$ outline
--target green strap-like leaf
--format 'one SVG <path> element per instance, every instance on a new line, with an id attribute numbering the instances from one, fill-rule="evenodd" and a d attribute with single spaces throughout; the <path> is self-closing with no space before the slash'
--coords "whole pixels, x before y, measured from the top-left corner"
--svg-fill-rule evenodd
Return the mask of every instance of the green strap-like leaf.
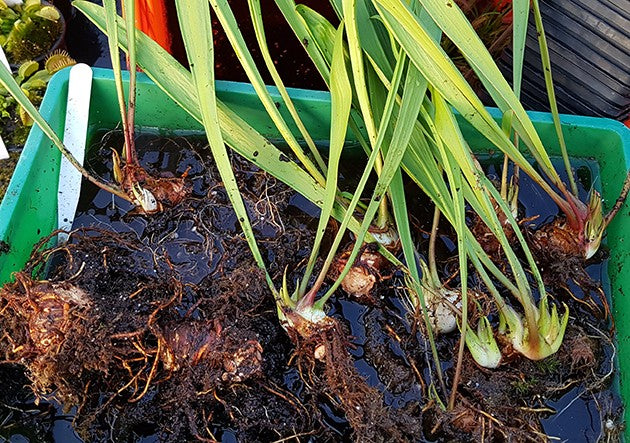
<path id="1" fill-rule="evenodd" d="M 312 44 L 313 37 L 305 22 L 296 9 L 296 3 L 292 0 L 275 0 L 276 5 L 283 15 L 285 19 L 306 51 L 316 67 L 318 71 L 326 83 L 329 84 L 329 65 L 332 58 L 332 46 L 330 53 L 331 57 L 327 60 L 323 55 L 321 51 Z M 334 35 L 334 27 L 333 32 Z"/>
<path id="2" fill-rule="evenodd" d="M 324 198 L 324 188 L 320 185 L 293 161 L 282 161 L 286 156 L 238 115 L 231 110 L 219 100 L 217 100 L 217 109 L 223 136 L 226 143 L 241 155 L 278 179 L 282 181 L 318 206 L 321 206 Z M 138 62 L 148 76 L 172 99 L 195 119 L 201 123 L 202 118 L 191 74 L 157 43 L 141 32 L 137 30 Z M 84 0 L 72 2 L 75 7 L 89 18 L 101 30 L 105 31 L 105 20 L 103 7 Z M 127 41 L 124 23 L 119 18 L 118 27 L 121 48 L 127 51 Z M 336 207 L 335 216 L 341 218 L 344 209 Z M 359 228 L 356 221 L 350 224 L 351 229 Z"/>
<path id="3" fill-rule="evenodd" d="M 128 161 L 135 161 L 136 159 L 134 136 L 135 116 L 136 92 L 136 79 L 137 75 L 136 62 L 137 58 L 136 49 L 136 38 L 135 11 L 136 1 L 127 0 L 123 1 L 125 14 L 126 29 L 131 29 L 132 38 L 129 39 L 128 61 L 129 77 L 128 110 L 127 108 L 127 126 L 124 130 L 128 132 L 128 141 L 126 157 L 128 158 Z M 118 43 L 116 41 L 116 55 L 119 55 Z M 116 28 L 115 21 L 112 24 L 114 29 Z"/>
<path id="4" fill-rule="evenodd" d="M 564 164 L 569 180 L 572 192 L 576 197 L 578 194 L 578 190 L 570 163 L 559 114 L 553 82 L 551 62 L 539 4 L 539 0 L 532 0 L 532 5 L 534 14 L 542 65 L 546 88 L 553 120 L 561 151 Z"/>
<path id="5" fill-rule="evenodd" d="M 457 361 L 449 403 L 449 410 L 454 407 L 457 390 L 467 335 L 468 325 L 468 251 L 466 245 L 466 209 L 463 190 L 463 183 L 462 173 L 451 153 L 444 145 L 451 142 L 447 129 L 442 125 L 448 125 L 448 121 L 443 120 L 442 114 L 446 106 L 445 102 L 441 101 L 438 93 L 432 90 L 432 98 L 436 106 L 435 121 L 436 129 L 440 135 L 444 135 L 444 143 L 438 138 L 437 143 L 440 153 L 442 166 L 448 178 L 453 204 L 455 219 L 454 227 L 457 235 L 458 254 L 460 278 L 461 309 L 461 338 L 459 345 Z"/>
<path id="6" fill-rule="evenodd" d="M 16 82 L 11 72 L 2 64 L 0 67 L 0 85 L 6 89 L 16 101 L 32 119 L 43 132 L 53 143 L 76 169 L 87 179 L 101 188 L 128 201 L 129 198 L 121 189 L 116 186 L 104 183 L 93 176 L 84 168 L 64 145 L 55 132 L 41 115 L 37 109 L 31 102 L 19 85 Z"/>
<path id="7" fill-rule="evenodd" d="M 393 69 L 396 59 L 395 55 L 397 50 L 392 47 L 389 34 L 382 23 L 376 19 L 377 14 L 371 0 L 356 0 L 356 19 L 359 38 L 361 42 L 361 46 L 366 56 L 373 60 L 380 67 L 387 78 L 391 78 L 393 74 Z"/>
<path id="8" fill-rule="evenodd" d="M 305 153 L 277 108 L 269 93 L 261 75 L 246 44 L 232 11 L 227 0 L 209 0 L 211 5 L 223 28 L 250 82 L 254 88 L 266 111 L 276 126 L 278 130 L 293 152 L 309 173 L 322 185 L 325 183 L 325 178 Z"/>
<path id="9" fill-rule="evenodd" d="M 252 21 L 259 46 L 260 51 L 266 66 L 286 106 L 302 137 L 309 148 L 311 154 L 314 158 L 321 170 L 325 173 L 326 169 L 325 163 L 313 140 L 301 119 L 277 70 L 268 48 L 260 4 L 260 0 L 248 0 Z"/>
<path id="10" fill-rule="evenodd" d="M 311 253 L 299 292 L 300 295 L 304 294 L 319 253 L 320 246 L 327 228 L 335 199 L 337 195 L 337 186 L 339 170 L 339 163 L 344 146 L 352 100 L 352 90 L 345 63 L 343 38 L 344 32 L 343 21 L 337 30 L 334 45 L 330 80 L 331 102 L 331 117 L 330 144 L 327 175 L 326 180 L 326 193 L 320 216 L 315 239 Z M 325 274 L 330 263 L 327 261 L 321 274 Z M 322 280 L 325 275 L 321 275 L 317 280 Z"/>
<path id="11" fill-rule="evenodd" d="M 366 75 L 364 67 L 362 46 L 359 37 L 359 33 L 356 18 L 356 0 L 343 0 L 342 4 L 343 8 L 344 18 L 347 24 L 346 29 L 347 37 L 355 90 L 359 104 L 363 117 L 363 121 L 366 127 L 370 144 L 373 150 L 376 144 L 377 134 L 376 126 L 373 115 L 366 83 Z"/>
<path id="12" fill-rule="evenodd" d="M 119 45 L 119 33 L 117 24 L 118 15 L 116 9 L 116 0 L 104 0 L 103 4 L 105 15 L 106 32 L 108 36 L 108 45 L 114 78 L 115 85 L 125 140 L 126 152 L 131 144 L 130 135 L 128 131 L 127 114 L 123 84 L 122 80 L 121 69 Z"/>
<path id="13" fill-rule="evenodd" d="M 297 4 L 295 10 L 301 17 L 305 24 L 310 36 L 310 44 L 315 44 L 320 55 L 326 62 L 326 66 L 319 72 L 328 79 L 330 75 L 330 66 L 332 62 L 336 30 L 332 24 L 324 17 L 316 11 L 303 4 Z M 312 53 L 317 52 L 311 48 L 309 54 L 313 59 Z"/>
<path id="14" fill-rule="evenodd" d="M 513 32 L 513 48 L 512 52 L 513 62 L 513 90 L 517 98 L 520 98 L 521 90 L 524 57 L 527 34 L 530 0 L 513 0 L 512 4 Z"/>
<path id="15" fill-rule="evenodd" d="M 385 24 L 395 36 L 410 58 L 427 79 L 472 125 L 523 169 L 529 175 L 563 208 L 567 210 L 567 204 L 544 180 L 512 143 L 486 110 L 476 94 L 441 48 L 432 40 L 417 18 L 401 0 L 375 0 L 377 8 Z M 498 69 L 461 12 L 451 0 L 445 0 L 452 6 L 440 5 L 443 0 L 424 0 L 422 4 L 442 30 L 450 32 L 449 38 L 461 45 L 460 49 L 464 53 L 471 52 L 469 44 L 479 53 L 477 59 L 469 61 L 472 67 L 476 69 L 489 63 L 491 67 L 482 72 L 477 72 L 499 106 L 505 112 L 513 108 L 515 118 L 514 125 L 529 147 L 532 154 L 546 174 L 559 189 L 567 191 L 554 169 L 542 144 L 529 118 Z M 447 14 L 445 8 L 456 12 Z"/>

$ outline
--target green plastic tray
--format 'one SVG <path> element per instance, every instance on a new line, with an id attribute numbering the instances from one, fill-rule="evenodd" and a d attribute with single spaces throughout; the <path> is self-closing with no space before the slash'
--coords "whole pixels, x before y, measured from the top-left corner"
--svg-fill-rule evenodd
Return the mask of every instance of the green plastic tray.
<path id="1" fill-rule="evenodd" d="M 12 273 L 23 266 L 37 242 L 56 228 L 57 193 L 60 153 L 45 136 L 36 128 L 31 131 L 0 209 L 0 256 L 0 285 L 9 280 Z M 594 160 L 598 163 L 600 176 L 598 180 L 606 206 L 610 207 L 617 197 L 630 164 L 630 130 L 617 121 L 590 117 L 562 116 L 565 137 L 572 156 Z M 627 203 L 609 228 L 606 241 L 611 247 L 611 256 L 608 268 L 609 286 L 617 329 L 620 373 L 619 379 L 621 392 L 627 406 L 630 399 L 630 319 L 630 298 L 630 260 L 630 214 Z M 202 130 L 201 126 L 171 100 L 143 74 L 138 77 L 137 125 L 170 133 Z M 251 86 L 242 83 L 218 82 L 219 97 L 251 125 L 270 138 L 277 138 L 277 132 L 262 107 Z M 88 140 L 95 131 L 112 128 L 120 123 L 112 71 L 103 69 L 94 69 Z M 329 132 L 329 96 L 326 92 L 297 90 L 290 91 L 301 116 L 315 139 L 326 140 Z M 51 81 L 40 109 L 46 119 L 60 136 L 63 131 L 69 70 L 60 71 Z M 550 113 L 530 113 L 541 138 L 552 154 L 559 154 L 559 149 Z M 471 145 L 481 151 L 492 151 L 490 143 L 466 124 L 462 124 L 464 134 Z M 626 419 L 630 419 L 630 407 L 626 408 Z M 496 118 L 501 117 L 496 110 L 492 110 Z M 274 88 L 271 92 L 280 99 Z"/>

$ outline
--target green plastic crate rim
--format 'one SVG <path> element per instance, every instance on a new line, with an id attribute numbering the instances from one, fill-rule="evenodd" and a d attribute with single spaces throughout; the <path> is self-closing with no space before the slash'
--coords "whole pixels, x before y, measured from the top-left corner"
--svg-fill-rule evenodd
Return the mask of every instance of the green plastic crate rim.
<path id="1" fill-rule="evenodd" d="M 58 176 L 60 153 L 37 127 L 30 134 L 4 199 L 0 206 L 0 285 L 9 280 L 12 273 L 21 269 L 37 242 L 56 228 Z M 630 164 L 630 130 L 617 121 L 606 119 L 563 115 L 562 119 L 565 137 L 571 156 L 595 160 L 599 165 L 600 178 L 596 183 L 601 190 L 607 209 L 617 197 Z M 617 329 L 620 390 L 626 406 L 626 422 L 630 416 L 630 319 L 630 286 L 630 214 L 627 203 L 608 229 L 606 241 L 612 248 L 607 272 L 610 281 L 603 281 L 612 297 L 612 307 Z M 138 79 L 136 124 L 140 127 L 156 129 L 164 133 L 201 131 L 202 127 L 145 76 L 141 74 Z M 216 82 L 220 99 L 264 135 L 272 139 L 278 138 L 277 131 L 262 107 L 252 87 L 248 84 L 229 82 Z M 96 131 L 115 127 L 120 123 L 112 70 L 95 69 L 91 101 L 88 140 Z M 329 131 L 330 99 L 327 92 L 293 89 L 291 95 L 304 122 L 315 140 L 327 140 Z M 60 137 L 63 132 L 69 70 L 65 69 L 54 76 L 46 92 L 40 111 Z M 541 138 L 552 154 L 559 155 L 559 149 L 550 113 L 531 112 L 531 117 Z M 463 132 L 470 145 L 481 151 L 493 151 L 491 143 L 461 120 Z M 280 105 L 281 99 L 274 87 L 269 89 Z M 494 118 L 501 118 L 497 109 L 491 109 Z M 288 117 L 283 105 L 279 108 Z M 630 430 L 626 430 L 626 437 L 630 437 Z"/>

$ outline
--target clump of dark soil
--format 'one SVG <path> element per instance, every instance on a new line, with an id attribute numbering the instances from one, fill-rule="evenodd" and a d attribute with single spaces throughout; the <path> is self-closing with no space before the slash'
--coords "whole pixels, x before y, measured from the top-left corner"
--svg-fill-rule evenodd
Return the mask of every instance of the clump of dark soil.
<path id="1" fill-rule="evenodd" d="M 555 423 L 574 419 L 556 404 L 563 401 L 591 415 L 584 431 L 592 442 L 619 429 L 619 400 L 610 390 L 615 350 L 611 338 L 599 285 L 550 284 L 550 295 L 568 303 L 572 315 L 564 343 L 556 354 L 536 363 L 520 357 L 502 343 L 504 360 L 497 370 L 480 369 L 466 352 L 453 409 L 445 409 L 453 380 L 459 334 L 440 334 L 436 343 L 441 362 L 435 363 L 422 329 L 405 306 L 404 276 L 396 268 L 376 273 L 370 270 L 372 246 L 363 248 L 365 275 L 375 277 L 368 297 L 355 297 L 346 288 L 330 300 L 327 320 L 306 335 L 282 329 L 275 301 L 252 257 L 217 171 L 208 157 L 202 140 L 139 136 L 139 162 L 148 173 L 168 179 L 185 173 L 191 196 L 174 207 L 148 217 L 106 193 L 86 186 L 73 232 L 65 244 L 45 250 L 45 238 L 23 271 L 0 291 L 0 371 L 21 376 L 0 395 L 0 436 L 20 426 L 48 439 L 58 403 L 74 416 L 74 427 L 85 441 L 135 441 L 151 434 L 161 441 L 219 440 L 256 441 L 540 441 L 554 435 Z M 285 271 L 292 287 L 302 275 L 313 237 L 316 210 L 282 184 L 234 154 L 230 157 L 252 224 L 273 281 L 280 282 Z M 446 227 L 440 230 L 436 258 L 441 280 L 452 289 L 459 286 L 454 234 Z M 489 301 L 477 276 L 471 271 L 469 286 L 471 327 L 482 314 L 498 323 L 496 308 Z M 412 220 L 420 250 L 425 250 L 434 209 L 419 197 Z M 108 133 L 95 148 L 105 162 L 90 164 L 96 173 L 110 180 L 110 147 L 122 145 L 120 133 Z M 38 407 L 21 387 L 27 383 L 39 401 Z M 443 383 L 436 374 L 438 363 L 443 370 Z"/>
<path id="2" fill-rule="evenodd" d="M 435 404 L 431 405 L 425 417 L 428 436 L 451 435 L 459 442 L 485 442 L 504 441 L 535 442 L 547 440 L 546 433 L 541 420 L 562 412 L 546 404 L 550 399 L 559 398 L 578 386 L 576 399 L 592 397 L 597 401 L 607 397 L 600 393 L 602 387 L 610 383 L 614 365 L 610 351 L 614 348 L 605 334 L 590 327 L 588 332 L 576 320 L 568 328 L 565 342 L 557 353 L 541 361 L 531 361 L 515 355 L 510 360 L 495 370 L 487 370 L 477 366 L 468 353 L 465 357 L 456 405 L 452 411 L 443 411 Z"/>
<path id="3" fill-rule="evenodd" d="M 85 441 L 126 441 L 153 434 L 165 441 L 220 440 L 225 433 L 234 434 L 239 441 L 268 441 L 316 436 L 318 441 L 334 440 L 334 435 L 354 435 L 360 441 L 408 440 L 419 433 L 418 420 L 383 404 L 383 389 L 368 385 L 348 351 L 352 341 L 341 320 L 332 320 L 333 328 L 322 330 L 317 342 L 325 346 L 325 359 L 318 360 L 309 345 L 299 342 L 296 348 L 278 321 L 275 302 L 262 273 L 255 265 L 216 170 L 200 156 L 201 151 L 186 142 L 148 138 L 139 160 L 149 173 L 170 164 L 173 176 L 187 170 L 192 196 L 172 209 L 150 216 L 129 212 L 125 206 L 112 206 L 109 195 L 101 204 L 100 192 L 88 189 L 84 193 L 91 200 L 74 223 L 99 226 L 72 231 L 68 243 L 49 249 L 38 248 L 23 271 L 0 292 L 0 353 L 5 364 L 24 366 L 34 393 L 43 403 L 53 401 L 75 411 L 75 428 Z M 313 237 L 314 220 L 294 205 L 294 193 L 235 154 L 232 159 L 250 217 L 275 282 L 288 267 L 292 279 L 298 278 Z M 109 134 L 101 144 L 104 154 L 114 141 Z M 108 178 L 104 167 L 96 171 Z M 338 422 L 330 428 L 331 416 Z"/>
<path id="4" fill-rule="evenodd" d="M 37 256 L 24 271 L 16 276 L 16 283 L 6 286 L 1 292 L 4 361 L 23 364 L 27 368 L 35 393 L 44 398 L 53 397 L 66 406 L 79 406 L 77 426 L 83 434 L 111 431 L 91 426 L 113 410 L 107 406 L 121 409 L 121 427 L 115 429 L 123 434 L 137 426 L 150 424 L 174 438 L 183 438 L 189 430 L 195 436 L 207 436 L 202 416 L 210 417 L 223 408 L 215 397 L 239 383 L 257 384 L 264 372 L 263 346 L 273 346 L 267 333 L 261 338 L 265 323 L 253 316 L 247 316 L 248 302 L 240 302 L 239 292 L 247 292 L 249 303 L 263 304 L 267 289 L 255 283 L 263 280 L 251 263 L 234 274 L 236 283 L 218 279 L 206 288 L 185 288 L 174 274 L 155 266 L 151 250 L 131 236 L 99 231 L 83 231 L 72 234 L 70 243 Z M 28 275 L 47 259 L 56 261 L 56 268 L 45 281 L 33 281 Z M 190 305 L 185 299 L 193 291 L 199 291 L 195 306 Z"/>
<path id="5" fill-rule="evenodd" d="M 353 430 L 352 440 L 377 442 L 394 441 L 408 441 L 418 436 L 420 429 L 419 417 L 400 407 L 396 411 L 383 405 L 383 395 L 377 388 L 368 384 L 366 380 L 357 370 L 347 348 L 351 345 L 348 334 L 340 322 L 332 318 L 327 318 L 324 324 L 320 324 L 318 331 L 300 335 L 290 330 L 289 332 L 297 347 L 295 354 L 296 363 L 302 376 L 317 395 L 328 397 L 345 416 Z"/>

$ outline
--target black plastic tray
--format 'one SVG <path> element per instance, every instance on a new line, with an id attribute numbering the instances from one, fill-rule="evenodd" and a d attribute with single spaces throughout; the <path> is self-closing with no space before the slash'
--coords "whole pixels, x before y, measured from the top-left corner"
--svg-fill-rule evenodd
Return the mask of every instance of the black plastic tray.
<path id="1" fill-rule="evenodd" d="M 561 112 L 624 119 L 630 114 L 630 0 L 555 0 L 541 2 L 541 10 L 549 47 L 558 105 Z M 549 110 L 546 94 L 534 21 L 531 16 L 528 31 L 523 78 L 522 100 L 528 109 Z M 499 61 L 502 69 L 511 79 L 512 54 L 507 50 Z"/>

